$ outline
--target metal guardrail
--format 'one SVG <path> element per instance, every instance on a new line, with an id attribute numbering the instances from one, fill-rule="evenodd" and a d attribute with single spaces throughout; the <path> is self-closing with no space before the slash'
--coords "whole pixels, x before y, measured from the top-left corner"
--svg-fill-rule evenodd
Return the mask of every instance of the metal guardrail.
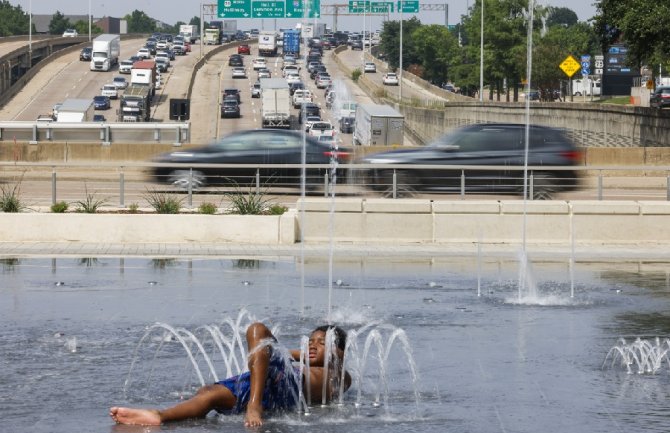
<path id="1" fill-rule="evenodd" d="M 128 203 L 146 202 L 146 193 L 153 190 L 181 195 L 190 209 L 198 201 L 224 200 L 229 193 L 251 193 L 292 197 L 301 192 L 300 171 L 302 166 L 298 164 L 271 165 L 265 164 L 186 164 L 182 165 L 161 163 L 21 163 L 0 162 L 0 189 L 4 192 L 16 185 L 27 203 L 36 206 L 48 206 L 59 201 L 75 202 L 82 199 L 92 191 L 105 197 L 108 205 L 118 204 L 122 209 Z M 645 200 L 670 201 L 670 166 L 593 167 L 552 167 L 552 171 L 572 170 L 579 173 L 582 187 L 574 192 L 561 193 L 561 200 Z M 363 196 L 402 198 L 424 193 L 420 185 L 404 184 L 398 177 L 401 171 L 426 168 L 420 165 L 368 164 L 339 164 L 335 167 L 327 164 L 311 164 L 309 169 L 322 169 L 322 179 L 311 177 L 308 189 L 311 195 L 317 194 L 341 196 Z M 512 199 L 522 199 L 524 167 L 505 167 L 506 171 L 519 173 L 507 179 L 517 187 L 512 190 L 487 192 L 470 189 L 473 172 L 500 170 L 499 166 L 445 166 L 431 166 L 431 170 L 442 170 L 446 174 L 435 177 L 456 186 L 443 193 L 452 198 L 480 198 L 493 195 Z M 182 188 L 166 183 L 159 184 L 145 175 L 146 171 L 155 167 L 175 167 L 194 176 L 198 171 L 207 168 L 249 168 L 254 174 L 243 177 L 224 176 L 228 185 L 207 186 L 198 190 L 190 186 Z M 285 183 L 277 184 L 273 178 L 264 178 L 262 174 L 267 169 L 294 169 L 288 182 L 295 186 L 287 191 Z M 371 185 L 362 173 L 371 168 L 388 170 L 393 175 Z M 528 167 L 527 194 L 532 199 L 535 184 L 534 175 L 536 171 L 546 172 L 548 167 Z M 431 197 L 439 197 L 439 193 L 431 193 Z M 331 176 L 335 168 L 336 177 Z"/>
<path id="2" fill-rule="evenodd" d="M 42 142 L 98 142 L 104 145 L 108 145 L 114 142 L 159 143 L 172 143 L 179 146 L 190 141 L 190 122 L 157 122 L 153 123 L 109 122 L 62 123 L 54 122 L 9 121 L 11 122 L 0 122 L 0 141 L 26 141 L 33 145 Z"/>

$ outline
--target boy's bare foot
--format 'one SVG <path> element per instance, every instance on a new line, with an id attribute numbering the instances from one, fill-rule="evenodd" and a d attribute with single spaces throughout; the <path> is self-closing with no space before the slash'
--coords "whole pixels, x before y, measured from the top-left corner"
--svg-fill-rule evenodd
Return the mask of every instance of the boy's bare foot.
<path id="1" fill-rule="evenodd" d="M 113 420 L 119 424 L 140 425 L 161 425 L 161 420 L 158 410 L 139 409 L 119 407 L 111 407 L 109 413 Z"/>
<path id="2" fill-rule="evenodd" d="M 255 427 L 262 426 L 263 423 L 262 418 L 262 411 L 248 406 L 246 411 L 244 423 L 245 427 Z"/>

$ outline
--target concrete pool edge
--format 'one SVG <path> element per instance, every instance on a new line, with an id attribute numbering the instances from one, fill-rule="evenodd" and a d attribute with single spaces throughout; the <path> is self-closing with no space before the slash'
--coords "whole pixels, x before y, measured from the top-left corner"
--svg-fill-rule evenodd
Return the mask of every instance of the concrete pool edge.
<path id="1" fill-rule="evenodd" d="M 437 254 L 470 253 L 480 244 L 501 252 L 518 251 L 524 238 L 528 249 L 563 254 L 581 250 L 606 253 L 629 252 L 645 255 L 665 255 L 670 248 L 670 203 L 659 201 L 544 201 L 452 200 L 339 198 L 334 201 L 327 198 L 308 198 L 297 201 L 295 208 L 280 216 L 204 215 L 196 214 L 165 215 L 153 214 L 103 214 L 3 213 L 0 222 L 0 254 L 5 255 L 18 250 L 35 252 L 50 245 L 58 245 L 57 250 L 142 250 L 152 254 L 165 250 L 210 255 L 212 250 L 230 251 L 267 250 L 272 255 L 278 252 L 290 254 L 328 249 L 332 242 L 339 250 L 370 251 L 380 255 L 394 255 L 396 250 L 433 252 Z"/>

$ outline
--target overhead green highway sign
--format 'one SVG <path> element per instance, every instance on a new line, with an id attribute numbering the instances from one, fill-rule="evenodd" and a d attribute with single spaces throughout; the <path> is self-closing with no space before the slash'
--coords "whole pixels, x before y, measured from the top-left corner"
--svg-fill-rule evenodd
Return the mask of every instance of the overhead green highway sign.
<path id="1" fill-rule="evenodd" d="M 377 2 L 365 0 L 349 0 L 348 5 L 348 13 L 356 14 L 369 13 L 382 13 L 393 12 L 394 10 L 393 2 Z"/>
<path id="2" fill-rule="evenodd" d="M 231 0 L 218 0 L 217 9 L 217 18 L 320 18 L 320 0 Z"/>
<path id="3" fill-rule="evenodd" d="M 418 13 L 419 11 L 419 1 L 417 0 L 400 0 L 397 2 L 398 12 L 409 13 Z"/>

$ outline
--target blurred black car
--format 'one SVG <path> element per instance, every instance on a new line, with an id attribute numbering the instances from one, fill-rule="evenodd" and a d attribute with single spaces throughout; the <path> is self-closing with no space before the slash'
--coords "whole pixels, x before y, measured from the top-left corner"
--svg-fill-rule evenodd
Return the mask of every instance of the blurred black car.
<path id="1" fill-rule="evenodd" d="M 303 118 L 310 116 L 321 116 L 320 108 L 317 104 L 313 103 L 304 103 L 300 106 L 300 110 L 298 114 L 298 119 L 300 124 L 304 123 L 303 122 Z"/>
<path id="2" fill-rule="evenodd" d="M 263 184 L 269 186 L 300 186 L 302 169 L 298 167 L 282 167 L 281 165 L 302 164 L 303 136 L 299 131 L 267 129 L 260 129 L 233 133 L 207 146 L 163 154 L 152 161 L 170 165 L 151 168 L 151 177 L 158 182 L 167 183 L 183 188 L 191 187 L 195 189 L 208 185 L 219 184 L 248 185 L 255 184 L 257 169 Z M 333 149 L 327 144 L 320 143 L 312 137 L 305 137 L 306 164 L 331 164 L 331 158 L 341 163 L 349 162 L 352 149 L 344 148 Z M 306 170 L 306 184 L 314 186 L 322 186 L 324 175 L 331 171 L 327 168 L 312 168 L 308 166 Z M 248 164 L 252 167 L 192 167 L 193 164 Z M 274 167 L 254 167 L 253 164 L 265 164 L 278 165 Z M 192 175 L 189 168 L 193 168 Z"/>
<path id="3" fill-rule="evenodd" d="M 91 59 L 92 51 L 92 47 L 85 47 L 80 51 L 79 60 L 82 61 L 90 61 Z"/>
<path id="4" fill-rule="evenodd" d="M 289 85 L 289 89 L 290 95 L 293 95 L 297 89 L 305 89 L 305 87 L 304 83 L 300 81 L 301 82 L 292 82 L 287 85 Z"/>
<path id="5" fill-rule="evenodd" d="M 512 167 L 523 168 L 525 156 L 525 124 L 476 124 L 460 128 L 419 149 L 390 151 L 366 156 L 359 161 L 366 164 L 396 164 L 396 183 L 398 190 L 410 195 L 414 191 L 461 191 L 461 174 L 465 174 L 464 187 L 467 193 L 523 193 L 523 170 L 513 170 Z M 579 165 L 583 154 L 561 130 L 542 126 L 531 126 L 529 132 L 528 166 L 533 168 L 527 174 L 532 176 L 532 197 L 536 199 L 547 199 L 557 192 L 575 190 L 579 185 L 579 172 L 570 168 Z M 393 168 L 372 168 L 365 171 L 366 184 L 377 190 L 389 190 L 393 182 Z M 407 164 L 424 166 L 422 168 L 402 169 Z M 439 165 L 464 166 L 456 168 L 440 169 Z M 486 170 L 479 166 L 498 166 L 498 169 Z M 467 166 L 476 166 L 470 170 Z M 556 168 L 568 168 L 564 171 Z M 530 185 L 526 191 L 531 191 Z"/>
<path id="6" fill-rule="evenodd" d="M 355 118 L 353 117 L 342 117 L 339 121 L 339 126 L 340 132 L 345 133 L 353 133 L 355 124 Z"/>
<path id="7" fill-rule="evenodd" d="M 236 118 L 240 118 L 240 109 L 239 104 L 236 100 L 232 99 L 224 99 L 221 105 L 220 113 L 222 118 L 229 118 L 231 117 Z"/>
<path id="8" fill-rule="evenodd" d="M 666 107 L 670 107 L 670 86 L 660 86 L 650 95 L 650 107 L 657 108 L 661 109 Z"/>

